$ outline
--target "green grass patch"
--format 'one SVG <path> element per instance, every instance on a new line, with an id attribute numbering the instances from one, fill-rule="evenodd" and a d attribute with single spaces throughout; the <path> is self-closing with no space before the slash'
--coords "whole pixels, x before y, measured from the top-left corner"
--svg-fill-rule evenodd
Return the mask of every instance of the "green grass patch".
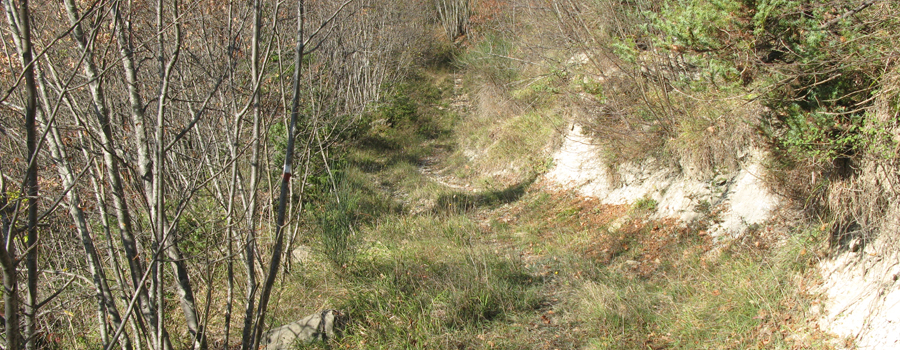
<path id="1" fill-rule="evenodd" d="M 559 314 L 569 315 L 564 324 L 581 347 L 592 349 L 707 349 L 829 348 L 827 336 L 805 324 L 808 299 L 796 286 L 800 280 L 817 278 L 808 274 L 818 259 L 814 252 L 823 246 L 824 235 L 800 231 L 781 239 L 780 243 L 767 243 L 759 234 L 761 227 L 741 240 L 715 245 L 697 229 L 679 228 L 666 221 L 653 222 L 640 219 L 644 213 L 626 208 L 604 206 L 563 194 L 534 193 L 527 195 L 510 210 L 518 219 L 509 225 L 508 231 L 521 233 L 520 245 L 532 254 L 553 258 L 552 271 L 556 277 L 557 293 L 568 295 L 553 309 Z M 636 215 L 613 230 L 604 215 Z"/>
<path id="2" fill-rule="evenodd" d="M 351 317 L 343 336 L 329 344 L 334 348 L 481 349 L 523 349 L 584 348 L 588 349 L 825 348 L 824 337 L 801 322 L 807 300 L 793 287 L 815 261 L 813 252 L 823 236 L 810 233 L 797 233 L 782 244 L 756 244 L 765 228 L 759 226 L 749 238 L 716 247 L 702 232 L 703 227 L 682 228 L 669 221 L 650 221 L 645 218 L 658 203 L 648 198 L 633 205 L 612 206 L 568 193 L 543 192 L 533 185 L 534 175 L 511 185 L 491 180 L 482 181 L 485 189 L 479 192 L 451 189 L 421 174 L 422 160 L 438 153 L 459 152 L 460 134 L 428 134 L 419 125 L 454 125 L 456 115 L 435 110 L 425 113 L 420 105 L 415 116 L 402 117 L 392 125 L 370 129 L 360 143 L 348 150 L 346 165 L 337 186 L 341 201 L 325 199 L 311 210 L 315 214 L 307 241 L 319 242 L 311 263 L 284 279 L 279 304 L 323 305 L 345 310 Z M 538 141 L 553 129 L 537 114 L 525 113 L 500 122 L 490 129 L 485 123 L 468 130 L 497 132 L 484 157 L 501 165 L 542 147 Z M 273 317 L 275 325 L 293 312 L 303 314 L 306 309 L 296 307 L 278 310 Z M 460 162 L 457 169 L 476 168 L 474 163 Z M 324 348 L 325 344 L 311 344 L 306 348 Z M 472 174 L 482 174 L 480 166 Z"/>

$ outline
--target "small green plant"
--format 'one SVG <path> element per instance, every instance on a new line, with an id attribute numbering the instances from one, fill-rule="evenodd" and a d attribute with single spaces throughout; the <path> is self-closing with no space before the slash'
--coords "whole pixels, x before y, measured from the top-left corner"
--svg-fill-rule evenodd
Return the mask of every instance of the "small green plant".
<path id="1" fill-rule="evenodd" d="M 588 80 L 589 79 L 583 78 L 581 84 L 581 89 L 585 92 L 592 95 L 596 98 L 598 102 L 602 103 L 606 103 L 606 97 L 604 94 L 604 86 L 602 83 Z"/>
<path id="2" fill-rule="evenodd" d="M 707 200 L 702 200 L 697 203 L 694 210 L 704 216 L 708 216 L 711 212 L 711 205 L 709 201 Z"/>
<path id="3" fill-rule="evenodd" d="M 648 197 L 644 197 L 637 200 L 633 205 L 633 209 L 640 211 L 652 211 L 656 210 L 658 203 L 655 199 Z"/>

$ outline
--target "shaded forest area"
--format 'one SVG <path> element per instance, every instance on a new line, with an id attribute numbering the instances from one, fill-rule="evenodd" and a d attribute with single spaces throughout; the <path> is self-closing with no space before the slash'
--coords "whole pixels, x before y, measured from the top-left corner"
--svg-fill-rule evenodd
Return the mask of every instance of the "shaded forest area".
<path id="1" fill-rule="evenodd" d="M 872 240 L 897 221 L 900 94 L 896 68 L 900 4 L 894 1 L 724 0 L 615 1 L 605 0 L 448 0 L 244 1 L 5 0 L 0 100 L 0 203 L 4 349 L 67 347 L 119 349 L 229 348 L 256 349 L 271 317 L 267 316 L 272 287 L 297 267 L 286 257 L 310 225 L 353 227 L 352 219 L 332 218 L 321 224 L 304 215 L 308 207 L 347 209 L 339 173 L 347 145 L 370 141 L 373 130 L 398 127 L 418 113 L 405 87 L 426 69 L 450 69 L 462 76 L 464 85 L 511 103 L 519 113 L 572 115 L 609 149 L 611 164 L 653 156 L 670 160 L 672 166 L 710 174 L 736 166 L 748 145 L 762 147 L 769 155 L 767 180 L 813 222 L 828 222 L 830 238 L 839 245 L 850 237 Z M 503 157 L 525 159 L 528 177 L 545 169 L 546 161 L 527 148 Z M 348 243 L 339 239 L 331 248 L 337 262 Z"/>

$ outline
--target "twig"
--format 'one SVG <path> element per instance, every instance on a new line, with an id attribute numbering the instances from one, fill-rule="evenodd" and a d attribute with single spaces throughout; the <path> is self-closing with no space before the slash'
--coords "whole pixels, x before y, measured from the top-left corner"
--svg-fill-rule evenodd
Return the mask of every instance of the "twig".
<path id="1" fill-rule="evenodd" d="M 35 309 L 39 309 L 43 307 L 43 306 L 55 298 L 66 289 L 69 287 L 74 280 L 82 276 L 74 276 L 58 290 L 56 292 L 49 296 L 43 301 L 37 304 L 38 305 L 33 308 Z"/>
<path id="2" fill-rule="evenodd" d="M 833 19 L 821 25 L 818 29 L 820 30 L 824 30 L 839 22 L 847 17 L 851 16 L 857 13 L 874 4 L 877 0 L 868 0 L 863 3 L 855 8 L 846 12 L 840 16 Z"/>

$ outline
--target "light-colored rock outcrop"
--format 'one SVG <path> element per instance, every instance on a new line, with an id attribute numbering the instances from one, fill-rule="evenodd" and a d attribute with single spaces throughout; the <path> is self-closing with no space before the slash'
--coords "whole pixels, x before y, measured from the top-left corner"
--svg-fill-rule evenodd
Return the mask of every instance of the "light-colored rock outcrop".
<path id="1" fill-rule="evenodd" d="M 753 224 L 761 224 L 770 219 L 781 200 L 765 187 L 761 177 L 763 171 L 762 154 L 750 151 L 741 169 L 732 174 L 723 174 L 705 181 L 695 180 L 658 164 L 653 159 L 637 164 L 624 164 L 615 169 L 619 184 L 612 184 L 608 168 L 601 156 L 603 150 L 575 125 L 554 157 L 554 167 L 544 176 L 563 189 L 575 190 L 582 195 L 597 198 L 605 204 L 630 204 L 647 198 L 657 202 L 654 218 L 676 218 L 686 223 L 701 217 L 701 209 L 716 212 L 717 222 L 709 227 L 709 235 L 722 238 L 738 236 Z M 862 244 L 823 261 L 818 266 L 823 284 L 811 292 L 822 295 L 823 300 L 814 310 L 820 313 L 809 320 L 817 323 L 822 329 L 839 337 L 852 340 L 856 349 L 900 349 L 900 263 L 899 242 L 888 237 L 895 237 L 900 222 L 885 226 L 880 238 L 869 244 Z M 891 212 L 891 216 L 900 218 L 900 213 Z"/>
<path id="2" fill-rule="evenodd" d="M 291 349 L 293 345 L 299 342 L 323 341 L 335 337 L 335 321 L 342 316 L 338 310 L 325 310 L 308 316 L 298 321 L 291 323 L 272 329 L 265 334 L 262 339 L 262 348 L 266 350 L 282 350 Z"/>
<path id="3" fill-rule="evenodd" d="M 760 163 L 763 157 L 757 152 L 750 152 L 744 165 L 739 171 L 705 180 L 692 179 L 652 159 L 645 160 L 639 164 L 627 163 L 620 165 L 616 170 L 617 184 L 612 183 L 608 167 L 603 160 L 601 147 L 592 143 L 590 137 L 583 135 L 580 125 L 574 125 L 560 148 L 554 155 L 554 167 L 544 176 L 562 188 L 574 190 L 585 196 L 598 198 L 602 203 L 617 205 L 634 203 L 643 199 L 652 199 L 657 203 L 654 218 L 676 218 L 683 222 L 690 222 L 698 218 L 703 210 L 710 211 L 715 210 L 718 214 L 718 223 L 709 228 L 712 236 L 739 235 L 751 225 L 763 223 L 770 218 L 780 200 L 766 188 L 761 179 L 762 167 Z"/>

